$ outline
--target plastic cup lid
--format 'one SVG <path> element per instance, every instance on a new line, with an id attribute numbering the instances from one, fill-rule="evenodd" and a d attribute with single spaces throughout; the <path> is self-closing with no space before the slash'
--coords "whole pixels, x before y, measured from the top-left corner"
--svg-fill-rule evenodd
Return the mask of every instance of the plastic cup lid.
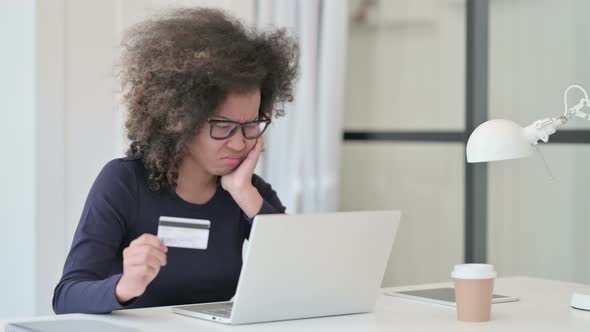
<path id="1" fill-rule="evenodd" d="M 452 278 L 465 279 L 485 279 L 496 278 L 497 274 L 495 270 L 493 265 L 489 264 L 458 264 L 460 265 L 455 265 L 451 275 Z"/>

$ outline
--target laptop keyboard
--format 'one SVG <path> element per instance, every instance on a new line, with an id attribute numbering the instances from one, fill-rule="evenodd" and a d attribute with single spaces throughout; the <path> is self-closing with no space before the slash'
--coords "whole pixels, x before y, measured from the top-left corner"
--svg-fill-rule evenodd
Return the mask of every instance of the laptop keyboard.
<path id="1" fill-rule="evenodd" d="M 221 303 L 201 306 L 200 311 L 204 313 L 212 315 L 226 318 L 230 318 L 233 305 L 233 303 L 229 302 L 227 303 Z"/>

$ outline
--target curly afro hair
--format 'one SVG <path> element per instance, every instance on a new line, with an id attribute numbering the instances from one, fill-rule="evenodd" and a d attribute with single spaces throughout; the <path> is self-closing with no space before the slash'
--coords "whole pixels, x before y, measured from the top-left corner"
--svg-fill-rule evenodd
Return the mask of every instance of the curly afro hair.
<path id="1" fill-rule="evenodd" d="M 178 176 L 178 167 L 186 153 L 188 144 L 230 92 L 247 92 L 260 88 L 261 100 L 260 113 L 270 118 L 284 115 L 282 105 L 293 100 L 292 91 L 298 68 L 299 49 L 296 41 L 282 29 L 263 32 L 244 27 L 239 21 L 220 10 L 205 8 L 188 8 L 168 11 L 161 15 L 137 24 L 127 31 L 122 43 L 122 53 L 119 74 L 123 91 L 123 102 L 129 112 L 126 124 L 127 136 L 131 142 L 126 156 L 141 158 L 148 173 L 149 188 L 155 192 L 175 187 Z"/>

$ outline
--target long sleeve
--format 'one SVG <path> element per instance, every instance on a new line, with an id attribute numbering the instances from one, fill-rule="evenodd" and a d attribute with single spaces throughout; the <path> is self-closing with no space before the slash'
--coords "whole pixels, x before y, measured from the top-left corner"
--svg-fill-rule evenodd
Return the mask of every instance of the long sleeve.
<path id="1" fill-rule="evenodd" d="M 254 174 L 252 179 L 252 183 L 258 191 L 263 199 L 263 203 L 258 215 L 263 214 L 281 214 L 285 213 L 286 209 L 282 204 L 276 192 L 272 189 L 271 185 L 265 182 L 262 178 L 255 174 Z M 249 238 L 254 218 L 249 218 L 246 214 L 242 212 L 243 219 L 246 221 L 244 229 L 244 238 L 247 239 Z"/>
<path id="2" fill-rule="evenodd" d="M 262 197 L 264 201 L 261 210 L 258 214 L 270 214 L 285 213 L 286 208 L 282 204 L 276 192 L 272 189 L 271 185 L 267 183 L 258 176 L 254 175 L 252 180 L 253 184 L 257 189 Z"/>
<path id="3" fill-rule="evenodd" d="M 262 178 L 255 174 L 254 174 L 252 179 L 252 183 L 262 197 L 263 199 L 263 203 L 261 209 L 258 214 L 280 214 L 285 213 L 286 208 L 282 204 L 277 194 L 268 183 L 265 182 Z M 244 213 L 242 213 L 244 219 L 251 225 L 254 218 L 250 218 Z M 247 233 L 249 236 L 249 227 Z"/>
<path id="4" fill-rule="evenodd" d="M 137 197 L 134 193 L 137 184 L 135 174 L 128 169 L 124 162 L 118 161 L 112 161 L 105 166 L 96 179 L 88 195 L 73 241 L 72 246 L 66 260 L 62 277 L 54 291 L 53 308 L 57 314 L 72 313 L 105 313 L 124 308 L 117 300 L 115 294 L 115 288 L 122 274 L 111 274 L 114 262 L 120 257 L 125 236 L 127 222 L 136 211 L 137 203 Z"/>

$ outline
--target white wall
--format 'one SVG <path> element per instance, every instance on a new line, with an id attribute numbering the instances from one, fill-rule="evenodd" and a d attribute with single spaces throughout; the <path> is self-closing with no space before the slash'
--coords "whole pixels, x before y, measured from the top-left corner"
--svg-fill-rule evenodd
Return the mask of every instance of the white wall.
<path id="1" fill-rule="evenodd" d="M 2 216 L 0 236 L 0 259 L 2 266 L 0 273 L 0 317 L 15 315 L 31 315 L 34 311 L 33 299 L 34 295 L 33 287 L 36 269 L 34 265 L 35 241 L 34 235 L 35 227 L 35 209 L 36 199 L 34 194 L 35 184 L 35 96 L 34 65 L 35 43 L 35 2 L 31 0 L 21 1 L 0 1 L 0 39 L 2 43 L 2 49 L 0 53 L 0 105 L 0 140 L 1 144 L 0 175 L 2 186 L 0 190 L 0 212 Z"/>
<path id="2" fill-rule="evenodd" d="M 491 163 L 489 167 L 489 260 L 496 265 L 500 275 L 527 275 L 586 283 L 590 282 L 590 252 L 588 248 L 590 208 L 587 203 L 589 195 L 590 144 L 541 144 L 541 148 L 556 180 L 549 179 L 539 155 L 523 160 Z M 511 119 L 524 126 L 538 119 L 561 115 L 563 111 L 563 93 L 568 85 L 576 83 L 590 90 L 590 77 L 588 33 L 590 26 L 587 14 L 590 10 L 590 2 L 583 0 L 527 0 L 514 1 L 492 0 L 490 4 L 490 88 L 489 109 L 491 117 Z M 590 122 L 573 118 L 563 129 L 590 129 Z M 571 93 L 571 102 L 575 99 L 579 92 Z"/>
<path id="3" fill-rule="evenodd" d="M 0 170 L 4 186 L 0 193 L 0 210 L 3 214 L 3 229 L 0 233 L 0 257 L 4 266 L 0 274 L 0 318 L 52 313 L 51 300 L 53 289 L 61 275 L 61 270 L 88 191 L 101 167 L 109 160 L 123 155 L 125 142 L 123 137 L 121 108 L 118 102 L 118 85 L 115 79 L 114 65 L 118 55 L 121 33 L 132 24 L 166 7 L 178 5 L 190 6 L 203 5 L 225 8 L 248 24 L 254 22 L 255 2 L 234 0 L 219 1 L 109 0 L 29 0 L 25 1 L 0 1 L 0 39 L 3 43 L 0 59 L 0 108 L 2 115 L 0 126 L 3 154 Z"/>
<path id="4" fill-rule="evenodd" d="M 345 126 L 346 130 L 378 131 L 464 130 L 465 32 L 465 0 L 395 0 L 391 1 L 377 1 L 378 7 L 365 25 L 351 22 L 349 33 Z M 402 219 L 384 280 L 384 286 L 448 281 L 452 265 L 463 262 L 464 186 L 463 145 L 455 143 L 346 142 L 342 153 L 340 210 L 402 209 Z M 351 1 L 350 10 L 357 10 L 359 1 Z"/>
<path id="5" fill-rule="evenodd" d="M 34 194 L 36 198 L 35 215 L 35 242 L 36 246 L 35 257 L 35 313 L 51 313 L 51 300 L 56 282 L 60 276 L 66 249 L 65 238 L 65 186 L 65 148 L 64 139 L 65 135 L 64 86 L 65 63 L 64 52 L 64 0 L 58 0 L 37 2 L 35 37 L 36 50 L 35 55 L 35 85 L 36 161 L 35 165 L 36 183 Z"/>
<path id="6" fill-rule="evenodd" d="M 465 9 L 464 0 L 394 0 L 390 1 L 376 1 L 379 14 L 365 24 L 350 23 L 349 36 L 347 79 L 347 106 L 344 125 L 349 130 L 462 130 L 464 125 L 465 35 Z M 350 0 L 350 10 L 355 11 L 358 7 L 358 0 Z"/>
<path id="7" fill-rule="evenodd" d="M 342 170 L 343 178 L 341 188 L 341 210 L 365 210 L 402 209 L 402 217 L 383 282 L 384 286 L 448 281 L 452 265 L 463 262 L 463 230 L 464 216 L 463 203 L 464 169 L 462 144 L 414 143 L 380 143 L 348 142 L 343 149 Z"/>

